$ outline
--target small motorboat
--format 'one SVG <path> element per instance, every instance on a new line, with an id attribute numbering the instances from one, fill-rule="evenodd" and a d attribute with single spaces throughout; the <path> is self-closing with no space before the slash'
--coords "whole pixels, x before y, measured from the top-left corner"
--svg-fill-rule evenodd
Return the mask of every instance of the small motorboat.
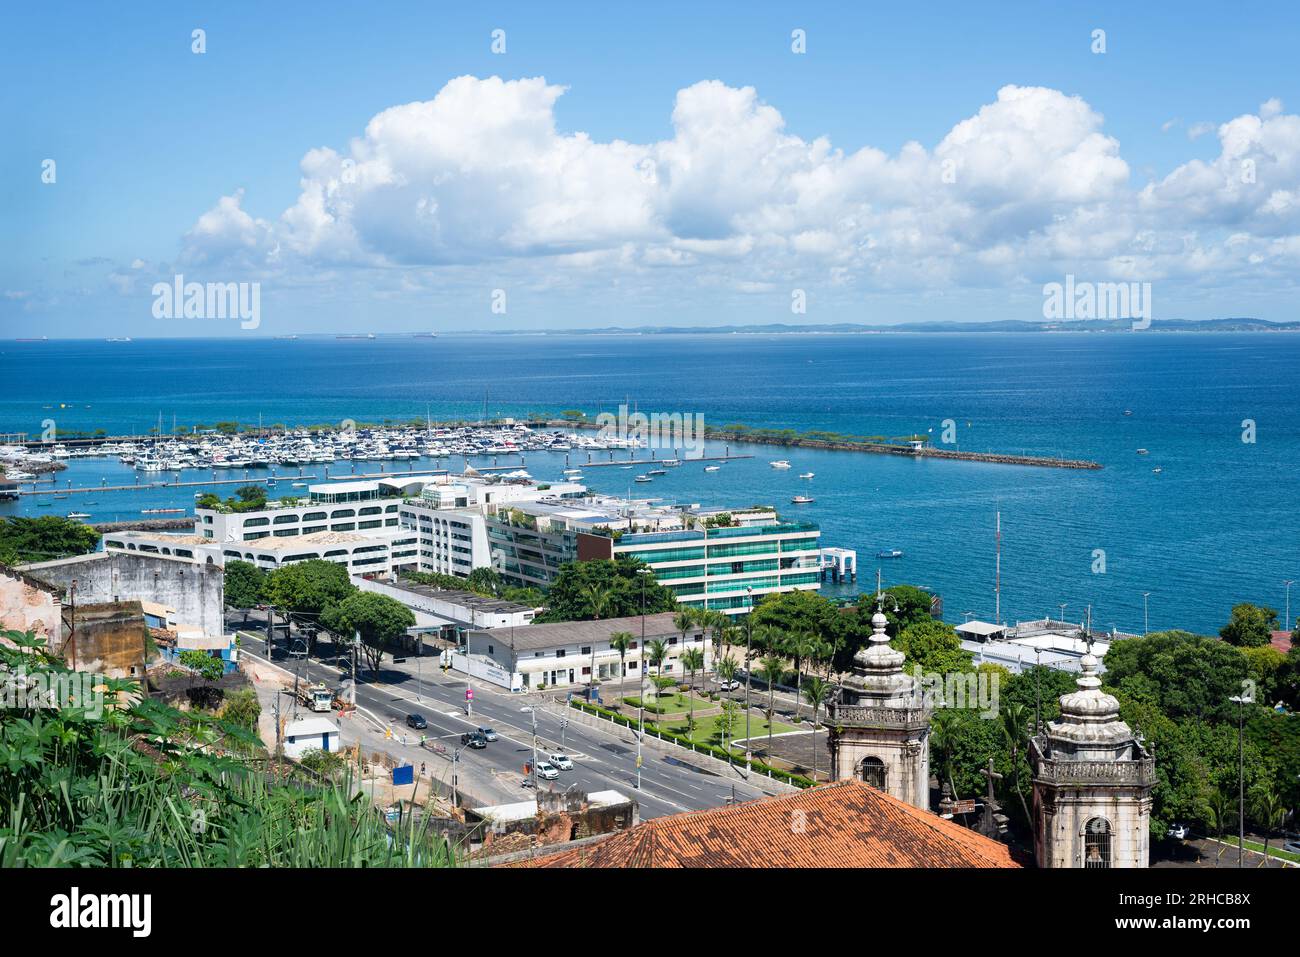
<path id="1" fill-rule="evenodd" d="M 704 468 L 704 472 L 715 472 L 720 470 L 720 466 L 716 465 L 709 465 Z"/>
<path id="2" fill-rule="evenodd" d="M 640 474 L 635 477 L 634 481 L 638 483 L 648 483 L 654 481 L 648 475 Z"/>
<path id="3" fill-rule="evenodd" d="M 69 512 L 66 517 L 69 519 L 83 519 L 91 517 L 90 513 L 80 512 Z"/>
<path id="4" fill-rule="evenodd" d="M 882 559 L 899 558 L 903 556 L 903 551 L 899 549 L 886 549 L 878 552 L 877 557 Z"/>
<path id="5" fill-rule="evenodd" d="M 812 497 L 801 495 L 792 497 L 791 502 L 793 504 L 808 504 L 813 502 L 816 500 Z"/>
<path id="6" fill-rule="evenodd" d="M 1161 467 L 1156 467 L 1152 469 L 1153 474 L 1154 473 L 1160 473 L 1163 471 Z"/>
<path id="7" fill-rule="evenodd" d="M 778 460 L 774 461 L 770 461 L 769 464 L 772 468 L 783 470 L 791 468 L 791 464 L 785 460 Z"/>
<path id="8" fill-rule="evenodd" d="M 672 459 L 667 459 L 662 461 L 662 465 L 666 467 L 676 467 L 680 465 L 680 461 L 674 458 Z"/>
<path id="9" fill-rule="evenodd" d="M 649 470 L 647 474 L 653 476 L 659 475 L 663 475 L 667 474 L 665 469 L 653 469 Z"/>
<path id="10" fill-rule="evenodd" d="M 1123 410 L 1123 415 L 1127 416 L 1131 416 L 1133 414 L 1132 410 L 1128 409 Z"/>
<path id="11" fill-rule="evenodd" d="M 1136 450 L 1136 454 L 1143 455 L 1149 454 L 1147 448 L 1140 448 Z"/>
<path id="12" fill-rule="evenodd" d="M 799 478 L 804 479 L 813 479 L 815 474 L 816 473 L 811 472 L 807 472 L 799 474 Z"/>

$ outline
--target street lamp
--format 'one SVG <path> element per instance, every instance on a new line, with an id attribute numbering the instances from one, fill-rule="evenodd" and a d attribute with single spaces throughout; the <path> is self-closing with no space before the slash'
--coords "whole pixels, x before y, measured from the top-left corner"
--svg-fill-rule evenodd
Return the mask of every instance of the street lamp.
<path id="1" fill-rule="evenodd" d="M 1294 584 L 1294 580 L 1284 580 L 1285 592 L 1285 615 L 1283 623 L 1285 629 L 1294 629 L 1295 623 L 1291 621 L 1289 607 L 1289 587 Z"/>
<path id="2" fill-rule="evenodd" d="M 639 661 L 638 730 L 636 736 L 637 743 L 636 760 L 636 789 L 641 790 L 642 752 L 642 740 L 644 736 L 644 703 L 645 691 L 644 687 L 645 665 L 646 619 L 646 595 L 645 590 L 647 577 L 652 574 L 652 569 L 643 566 L 637 570 L 641 581 L 641 635 L 638 660 Z"/>
<path id="3" fill-rule="evenodd" d="M 1253 703 L 1253 698 L 1244 694 L 1229 697 L 1229 701 L 1238 704 L 1239 720 L 1239 855 L 1238 868 L 1244 867 L 1244 742 L 1243 736 L 1244 716 L 1244 704 Z"/>
<path id="4" fill-rule="evenodd" d="M 1068 607 L 1068 603 L 1059 603 L 1060 613 L 1060 617 L 1059 621 L 1063 624 L 1066 622 L 1064 617 L 1066 607 Z"/>
<path id="5" fill-rule="evenodd" d="M 1144 636 L 1149 633 L 1148 601 L 1150 592 L 1143 592 L 1144 606 Z"/>
<path id="6" fill-rule="evenodd" d="M 748 666 L 751 658 L 752 625 L 753 603 L 753 586 L 749 584 L 746 588 L 748 605 L 747 625 L 745 683 L 746 735 L 746 750 L 748 755 L 750 746 L 750 700 L 751 678 Z"/>

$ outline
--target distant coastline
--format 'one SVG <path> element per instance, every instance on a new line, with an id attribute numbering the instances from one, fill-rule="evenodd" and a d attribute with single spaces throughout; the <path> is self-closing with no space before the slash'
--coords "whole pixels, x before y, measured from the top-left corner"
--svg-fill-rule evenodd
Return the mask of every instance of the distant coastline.
<path id="1" fill-rule="evenodd" d="M 556 336 L 626 337 L 688 335 L 857 335 L 910 334 L 984 334 L 1183 333 L 1300 333 L 1300 321 L 1280 322 L 1247 317 L 1236 317 L 1205 320 L 1153 319 L 1148 328 L 1134 331 L 1131 320 L 1001 320 L 985 322 L 942 321 L 890 324 L 849 323 L 804 325 L 783 323 L 707 326 L 647 326 L 544 329 L 515 329 L 460 331 L 439 331 L 435 336 L 426 331 L 359 333 L 345 331 L 254 336 L 238 335 L 226 336 L 158 337 L 169 339 L 218 339 L 253 341 L 356 340 L 361 348 L 367 342 L 407 339 L 430 340 L 491 336 L 541 337 Z M 98 341 L 136 343 L 152 341 L 152 337 L 135 337 L 131 339 L 102 339 L 80 337 L 0 340 L 14 344 L 37 345 L 63 341 L 74 342 Z"/>

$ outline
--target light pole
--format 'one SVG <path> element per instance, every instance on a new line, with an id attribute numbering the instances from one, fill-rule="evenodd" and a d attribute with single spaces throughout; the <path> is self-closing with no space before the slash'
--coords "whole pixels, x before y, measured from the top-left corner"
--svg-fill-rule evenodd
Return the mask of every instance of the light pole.
<path id="1" fill-rule="evenodd" d="M 1068 603 L 1059 603 L 1060 613 L 1060 617 L 1059 621 L 1063 624 L 1066 622 L 1064 617 L 1066 607 L 1068 607 Z"/>
<path id="2" fill-rule="evenodd" d="M 753 585 L 746 586 L 748 608 L 747 621 L 745 685 L 746 733 L 746 750 L 748 756 L 750 743 L 750 700 L 751 678 L 748 666 L 751 659 L 753 599 Z"/>
<path id="3" fill-rule="evenodd" d="M 1283 623 L 1285 629 L 1289 630 L 1294 629 L 1295 623 L 1291 621 L 1290 617 L 1289 602 L 1289 589 L 1295 580 L 1285 580 L 1283 583 L 1285 587 L 1285 615 Z"/>
<path id="4" fill-rule="evenodd" d="M 532 786 L 535 796 L 537 792 L 537 736 L 536 707 L 529 713 L 532 720 L 532 760 L 531 764 L 532 778 Z"/>
<path id="5" fill-rule="evenodd" d="M 643 567 L 637 570 L 641 580 L 641 637 L 638 649 L 640 653 L 638 658 L 639 686 L 638 702 L 639 702 L 638 730 L 636 734 L 637 745 L 636 758 L 636 789 L 641 790 L 642 752 L 642 740 L 644 736 L 644 693 L 646 622 L 646 577 L 653 572 L 647 567 Z"/>
<path id="6" fill-rule="evenodd" d="M 1253 699 L 1243 694 L 1230 697 L 1229 701 L 1238 704 L 1239 720 L 1239 855 L 1238 868 L 1244 867 L 1244 748 L 1243 737 L 1244 715 L 1244 704 L 1253 703 Z"/>
<path id="7" fill-rule="evenodd" d="M 1151 592 L 1143 592 L 1144 606 L 1144 636 L 1149 634 L 1149 630 L 1148 599 Z"/>

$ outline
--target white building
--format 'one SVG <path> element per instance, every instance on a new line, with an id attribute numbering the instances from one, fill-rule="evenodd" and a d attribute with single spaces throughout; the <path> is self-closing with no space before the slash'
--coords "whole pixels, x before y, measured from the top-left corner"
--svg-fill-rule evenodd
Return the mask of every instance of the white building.
<path id="1" fill-rule="evenodd" d="M 341 738 L 339 729 L 329 720 L 322 717 L 310 717 L 287 723 L 284 730 L 283 747 L 285 755 L 294 759 L 299 759 L 309 751 L 317 749 L 334 753 L 341 751 Z"/>
<path id="2" fill-rule="evenodd" d="M 399 529 L 365 533 L 319 532 L 295 536 L 220 543 L 195 535 L 171 535 L 160 532 L 134 531 L 113 532 L 105 535 L 103 542 L 106 551 L 136 552 L 179 557 L 219 566 L 230 560 L 245 561 L 266 570 L 309 559 L 321 559 L 345 565 L 351 574 L 388 575 L 415 549 L 413 536 Z"/>
<path id="3" fill-rule="evenodd" d="M 502 670 L 521 677 L 515 684 L 526 690 L 546 687 L 589 684 L 594 663 L 597 681 L 617 682 L 625 679 L 627 695 L 637 695 L 641 675 L 658 673 L 683 679 L 688 676 L 680 661 L 682 653 L 690 648 L 703 650 L 705 670 L 713 665 L 712 645 L 703 629 L 694 624 L 684 637 L 675 625 L 673 612 L 645 615 L 641 616 L 601 620 L 535 624 L 524 627 L 472 630 L 467 637 L 470 657 L 494 661 Z M 620 670 L 620 654 L 611 646 L 611 637 L 619 631 L 633 636 Z M 663 641 L 666 654 L 661 667 L 652 665 L 646 652 L 654 640 Z"/>

